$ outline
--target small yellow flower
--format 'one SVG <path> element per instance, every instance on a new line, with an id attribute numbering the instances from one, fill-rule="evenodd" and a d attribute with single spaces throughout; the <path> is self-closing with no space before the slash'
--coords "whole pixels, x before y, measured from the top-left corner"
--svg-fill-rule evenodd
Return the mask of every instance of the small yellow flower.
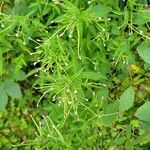
<path id="1" fill-rule="evenodd" d="M 133 73 L 141 73 L 142 71 L 142 69 L 136 65 L 133 64 L 132 63 L 129 67 Z"/>

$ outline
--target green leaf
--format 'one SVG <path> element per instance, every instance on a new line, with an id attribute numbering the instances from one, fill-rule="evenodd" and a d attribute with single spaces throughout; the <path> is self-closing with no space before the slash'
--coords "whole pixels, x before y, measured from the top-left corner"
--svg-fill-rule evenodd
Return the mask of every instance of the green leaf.
<path id="1" fill-rule="evenodd" d="M 143 121 L 141 124 L 141 128 L 145 131 L 149 131 L 150 133 L 150 122 Z"/>
<path id="2" fill-rule="evenodd" d="M 100 99 L 104 100 L 104 102 L 107 102 L 108 97 L 109 93 L 109 92 L 108 88 L 102 88 L 101 90 L 100 88 L 96 94 L 96 98 L 99 102 Z"/>
<path id="3" fill-rule="evenodd" d="M 20 87 L 15 83 L 13 81 L 9 80 L 5 80 L 4 83 L 4 87 L 6 92 L 10 97 L 15 98 L 20 98 L 22 95 Z"/>
<path id="4" fill-rule="evenodd" d="M 146 63 L 150 64 L 150 41 L 146 41 L 142 43 L 143 44 L 138 47 L 138 52 L 141 58 L 143 58 L 143 59 Z"/>
<path id="5" fill-rule="evenodd" d="M 39 72 L 39 68 L 35 68 L 37 69 L 34 69 L 27 73 L 25 78 L 27 78 Z"/>
<path id="6" fill-rule="evenodd" d="M 16 5 L 12 8 L 14 9 L 12 10 L 15 15 L 24 15 L 28 13 L 29 12 L 29 8 L 27 7 L 25 3 L 20 3 Z"/>
<path id="7" fill-rule="evenodd" d="M 127 88 L 121 96 L 119 100 L 119 111 L 122 112 L 126 110 L 127 110 L 133 106 L 135 93 L 133 87 L 128 87 L 130 88 Z"/>
<path id="8" fill-rule="evenodd" d="M 105 106 L 104 109 L 104 113 L 100 118 L 100 122 L 105 126 L 111 126 L 114 121 L 115 121 L 117 116 L 118 116 L 118 103 L 116 100 L 116 102 Z"/>
<path id="9" fill-rule="evenodd" d="M 102 79 L 105 80 L 108 78 L 100 73 L 91 71 L 86 71 L 82 73 L 81 74 L 81 78 L 85 78 L 97 81 L 98 80 Z"/>
<path id="10" fill-rule="evenodd" d="M 18 69 L 17 67 L 13 65 L 9 65 L 8 68 L 8 78 L 10 79 L 14 79 L 18 81 L 22 81 L 26 79 L 26 75 L 24 71 L 23 73 L 22 69 L 21 71 L 19 67 Z"/>
<path id="11" fill-rule="evenodd" d="M 146 23 L 150 22 L 150 11 L 144 11 L 139 14 L 137 16 L 134 20 L 133 22 L 135 23 L 133 24 L 142 25 Z"/>
<path id="12" fill-rule="evenodd" d="M 14 78 L 15 79 L 19 81 L 22 81 L 26 79 L 26 76 L 25 71 L 24 73 L 21 69 L 20 71 L 16 72 L 16 74 Z"/>
<path id="13" fill-rule="evenodd" d="M 136 114 L 139 119 L 145 121 L 150 121 L 150 102 L 147 102 L 141 106 L 137 111 Z"/>
<path id="14" fill-rule="evenodd" d="M 117 8 L 118 6 L 118 0 L 112 0 L 114 1 L 110 0 L 111 1 L 107 0 L 108 1 L 104 0 L 102 1 L 106 3 L 105 4 L 110 6 L 113 7 Z"/>
<path id="15" fill-rule="evenodd" d="M 0 111 L 4 110 L 8 102 L 8 98 L 7 93 L 6 93 L 4 88 L 2 83 L 1 85 L 0 83 Z"/>
<path id="16" fill-rule="evenodd" d="M 133 143 L 135 145 L 139 144 L 142 145 L 147 143 L 150 142 L 150 131 L 148 132 L 149 131 L 146 132 L 137 138 Z"/>
<path id="17" fill-rule="evenodd" d="M 103 5 L 98 5 L 100 4 L 96 5 L 92 7 L 91 6 L 90 13 L 93 14 L 94 16 L 101 17 L 107 17 L 108 15 L 111 11 L 111 7 L 107 7 Z"/>
<path id="18" fill-rule="evenodd" d="M 0 50 L 0 77 L 3 73 L 3 63 L 2 50 Z"/>

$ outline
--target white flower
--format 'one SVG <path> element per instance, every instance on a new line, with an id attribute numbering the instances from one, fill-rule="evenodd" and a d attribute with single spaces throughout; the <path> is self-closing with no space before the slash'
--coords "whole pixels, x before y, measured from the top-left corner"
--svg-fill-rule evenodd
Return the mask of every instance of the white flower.
<path id="1" fill-rule="evenodd" d="M 52 101 L 56 101 L 56 97 L 54 96 L 53 95 Z"/>
<path id="2" fill-rule="evenodd" d="M 101 84 L 102 86 L 107 87 L 107 85 L 105 84 Z"/>
<path id="3" fill-rule="evenodd" d="M 17 36 L 15 37 L 19 37 L 18 31 L 15 35 Z"/>
<path id="4" fill-rule="evenodd" d="M 89 6 L 91 3 L 91 1 L 88 1 Z"/>
<path id="5" fill-rule="evenodd" d="M 5 27 L 4 24 L 1 24 L 1 27 L 4 28 Z"/>
<path id="6" fill-rule="evenodd" d="M 70 32 L 69 37 L 70 38 L 72 38 L 72 34 Z"/>
<path id="7" fill-rule="evenodd" d="M 143 34 L 143 32 L 144 31 L 140 30 L 140 34 Z"/>
<path id="8" fill-rule="evenodd" d="M 79 93 L 78 92 L 75 88 L 74 93 L 75 94 Z"/>
<path id="9" fill-rule="evenodd" d="M 107 30 L 104 28 L 102 28 L 102 31 L 105 32 Z"/>
<path id="10" fill-rule="evenodd" d="M 111 21 L 111 18 L 106 19 L 109 21 Z"/>
<path id="11" fill-rule="evenodd" d="M 40 39 L 36 39 L 36 41 L 40 42 L 41 40 Z"/>
<path id="12" fill-rule="evenodd" d="M 132 29 L 131 32 L 130 31 L 129 35 L 130 37 L 133 33 Z"/>
<path id="13" fill-rule="evenodd" d="M 73 112 L 75 113 L 75 115 L 79 114 L 76 112 L 78 111 Z"/>
<path id="14" fill-rule="evenodd" d="M 40 47 L 38 46 L 36 47 L 34 48 L 37 49 Z"/>
<path id="15" fill-rule="evenodd" d="M 86 97 L 85 101 L 89 101 Z"/>
<path id="16" fill-rule="evenodd" d="M 66 92 L 69 93 L 70 91 L 70 89 L 67 89 Z"/>
<path id="17" fill-rule="evenodd" d="M 79 60 L 82 60 L 81 56 L 79 54 Z"/>
<path id="18" fill-rule="evenodd" d="M 27 38 L 30 40 L 32 40 L 32 38 L 30 37 Z"/>
<path id="19" fill-rule="evenodd" d="M 36 74 L 33 76 L 38 77 L 38 75 Z"/>
<path id="20" fill-rule="evenodd" d="M 50 133 L 49 135 L 48 133 L 47 137 L 51 137 Z"/>
<path id="21" fill-rule="evenodd" d="M 59 0 L 52 0 L 55 4 L 59 4 Z"/>
<path id="22" fill-rule="evenodd" d="M 98 20 L 101 21 L 103 19 L 100 17 L 98 17 Z"/>
<path id="23" fill-rule="evenodd" d="M 68 63 L 65 63 L 65 66 L 68 66 Z"/>

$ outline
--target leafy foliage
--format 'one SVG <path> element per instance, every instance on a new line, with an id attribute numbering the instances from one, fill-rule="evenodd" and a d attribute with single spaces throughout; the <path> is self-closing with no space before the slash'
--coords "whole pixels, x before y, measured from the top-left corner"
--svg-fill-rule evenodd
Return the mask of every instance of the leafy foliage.
<path id="1" fill-rule="evenodd" d="M 0 110 L 2 110 L 6 107 L 8 99 L 8 97 L 6 91 L 5 91 L 2 83 L 0 86 L 0 88 L 1 102 L 0 106 Z"/>
<path id="2" fill-rule="evenodd" d="M 146 63 L 150 64 L 150 56 L 149 58 L 150 54 L 150 46 L 149 41 L 145 41 L 145 42 L 141 44 L 143 45 L 140 45 L 138 49 L 140 50 L 138 52 L 139 54 L 143 59 Z"/>
<path id="3" fill-rule="evenodd" d="M 10 97 L 15 98 L 20 98 L 22 96 L 20 88 L 17 84 L 11 81 L 7 80 L 5 80 L 3 84 L 4 84 L 4 87 L 6 92 Z"/>
<path id="4" fill-rule="evenodd" d="M 149 111 L 150 103 L 150 102 L 148 102 L 144 103 L 140 108 L 138 108 L 137 112 L 137 116 L 140 117 L 138 118 L 144 121 L 150 121 L 149 115 L 150 111 L 149 113 L 150 109 Z"/>
<path id="5" fill-rule="evenodd" d="M 10 96 L 12 98 L 21 98 L 22 94 L 20 88 L 17 84 L 10 80 L 6 80 L 3 82 L 1 82 L 0 89 L 1 101 L 0 108 L 3 109 L 6 107 L 8 100 L 8 96 Z"/>
<path id="6" fill-rule="evenodd" d="M 0 115 L 0 127 L 2 140 L 0 142 L 0 148 L 5 149 L 38 149 L 137 149 L 141 150 L 149 142 L 150 120 L 149 102 L 150 98 L 150 45 L 149 26 L 150 20 L 149 1 L 133 0 L 94 0 L 90 1 L 68 0 L 36 0 L 32 1 L 26 0 L 2 0 L 0 10 Z"/>
<path id="7" fill-rule="evenodd" d="M 119 111 L 122 112 L 126 110 L 127 110 L 133 106 L 134 100 L 134 95 L 135 95 L 133 87 L 129 87 L 129 88 L 125 90 L 123 94 L 121 96 L 119 100 Z"/>

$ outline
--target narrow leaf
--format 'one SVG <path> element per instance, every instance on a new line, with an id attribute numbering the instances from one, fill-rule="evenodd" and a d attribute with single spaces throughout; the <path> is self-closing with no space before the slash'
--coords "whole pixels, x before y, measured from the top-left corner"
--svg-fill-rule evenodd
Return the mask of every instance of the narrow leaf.
<path id="1" fill-rule="evenodd" d="M 107 77 L 101 74 L 101 73 L 89 71 L 86 71 L 81 74 L 81 78 L 85 78 L 93 80 L 100 80 L 101 79 L 106 80 L 107 78 Z"/>

